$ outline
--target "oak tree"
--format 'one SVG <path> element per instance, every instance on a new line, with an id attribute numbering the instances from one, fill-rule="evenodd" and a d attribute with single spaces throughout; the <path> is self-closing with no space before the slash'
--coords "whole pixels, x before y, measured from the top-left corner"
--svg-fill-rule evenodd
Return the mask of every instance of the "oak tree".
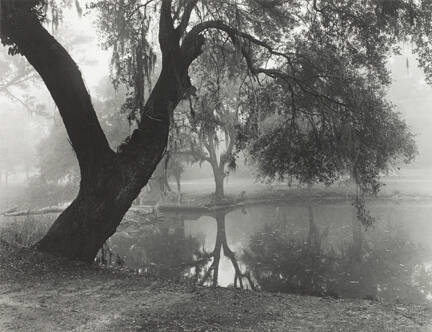
<path id="1" fill-rule="evenodd" d="M 354 70 L 363 75 L 375 75 L 382 80 L 386 80 L 385 60 L 392 47 L 401 35 L 400 31 L 422 13 L 417 2 L 407 1 L 303 1 L 299 0 L 279 1 L 255 0 L 234 1 L 164 0 L 104 0 L 96 1 L 94 8 L 100 12 L 101 36 L 114 51 L 113 63 L 114 77 L 128 82 L 131 87 L 128 106 L 136 128 L 116 152 L 110 147 L 100 124 L 78 67 L 66 50 L 47 30 L 43 25 L 47 18 L 58 21 L 58 14 L 52 15 L 45 8 L 54 4 L 55 0 L 2 0 L 1 5 L 0 37 L 3 44 L 9 47 L 11 53 L 23 55 L 40 75 L 56 104 L 77 157 L 81 176 L 80 188 L 76 199 L 57 219 L 45 237 L 36 245 L 39 249 L 74 259 L 91 261 L 107 238 L 113 234 L 131 204 L 150 177 L 165 151 L 172 114 L 179 102 L 194 92 L 189 75 L 190 65 L 203 53 L 203 46 L 212 34 L 218 34 L 222 43 L 232 43 L 241 54 L 250 72 L 259 78 L 263 76 L 282 79 L 296 91 L 301 91 L 316 101 L 339 103 L 331 96 L 324 95 L 327 78 L 332 74 L 314 58 L 310 61 L 299 45 L 315 40 L 351 62 Z M 151 84 L 146 83 L 157 53 L 152 43 L 156 38 L 152 31 L 157 31 L 161 59 L 157 81 Z M 309 76 L 302 76 L 302 67 L 310 63 L 317 69 L 313 79 L 314 84 L 309 84 Z M 354 83 L 341 77 L 341 84 L 349 85 Z M 307 38 L 309 31 L 315 33 Z"/>

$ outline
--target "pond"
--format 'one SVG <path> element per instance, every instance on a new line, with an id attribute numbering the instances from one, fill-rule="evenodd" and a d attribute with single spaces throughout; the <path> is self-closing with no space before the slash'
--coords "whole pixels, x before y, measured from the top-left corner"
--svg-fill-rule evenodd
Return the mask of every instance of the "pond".
<path id="1" fill-rule="evenodd" d="M 198 213 L 170 212 L 149 221 L 153 224 L 146 227 L 139 222 L 123 226 L 109 241 L 109 246 L 121 259 L 122 263 L 142 274 L 211 286 L 254 288 L 274 292 L 283 292 L 310 295 L 381 300 L 391 302 L 418 303 L 428 302 L 432 297 L 432 224 L 429 217 L 432 213 L 432 202 L 401 202 L 384 200 L 368 203 L 368 208 L 377 221 L 366 231 L 357 219 L 355 211 L 350 202 L 318 203 L 284 203 L 250 206 L 229 211 L 219 211 L 202 215 Z"/>

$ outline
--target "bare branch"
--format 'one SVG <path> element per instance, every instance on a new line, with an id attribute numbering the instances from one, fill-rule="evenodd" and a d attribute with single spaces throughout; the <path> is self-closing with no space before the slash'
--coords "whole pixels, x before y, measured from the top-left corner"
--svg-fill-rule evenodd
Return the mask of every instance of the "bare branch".
<path id="1" fill-rule="evenodd" d="M 0 86 L 0 91 L 4 90 L 13 85 L 18 85 L 27 81 L 31 79 L 36 77 L 36 72 L 32 71 L 30 68 L 19 74 L 9 81 L 2 86 Z"/>
<path id="2" fill-rule="evenodd" d="M 190 0 L 186 3 L 181 21 L 179 25 L 176 29 L 178 32 L 180 36 L 182 36 L 186 30 L 187 26 L 188 26 L 191 14 L 193 10 L 197 4 L 199 0 Z"/>
<path id="3" fill-rule="evenodd" d="M 128 15 L 127 19 L 130 20 L 134 14 L 138 12 L 141 8 L 146 8 L 150 3 L 154 1 L 155 0 L 148 0 L 148 1 L 143 4 L 142 4 L 138 6 Z"/>
<path id="4" fill-rule="evenodd" d="M 273 47 L 261 40 L 260 40 L 249 34 L 238 30 L 228 25 L 224 22 L 220 20 L 215 20 L 209 21 L 202 22 L 194 26 L 186 36 L 185 39 L 185 44 L 189 38 L 193 38 L 206 30 L 211 29 L 215 29 L 223 31 L 229 35 L 234 44 L 238 44 L 238 38 L 240 37 L 251 42 L 256 45 L 264 48 L 273 55 L 284 57 L 285 59 L 290 60 L 289 54 L 280 52 L 273 49 Z"/>

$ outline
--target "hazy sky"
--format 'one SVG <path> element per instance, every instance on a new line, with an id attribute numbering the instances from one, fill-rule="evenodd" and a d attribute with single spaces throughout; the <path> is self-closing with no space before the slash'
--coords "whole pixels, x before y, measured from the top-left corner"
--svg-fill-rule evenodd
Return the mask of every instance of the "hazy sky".
<path id="1" fill-rule="evenodd" d="M 427 167 L 432 166 L 432 148 L 430 143 L 432 139 L 432 87 L 426 84 L 424 74 L 418 66 L 415 58 L 412 54 L 410 48 L 407 46 L 401 56 L 393 57 L 389 63 L 389 67 L 392 72 L 392 77 L 393 81 L 388 93 L 388 98 L 396 105 L 396 109 L 401 113 L 414 133 L 415 133 L 420 153 L 413 166 L 422 167 Z"/>

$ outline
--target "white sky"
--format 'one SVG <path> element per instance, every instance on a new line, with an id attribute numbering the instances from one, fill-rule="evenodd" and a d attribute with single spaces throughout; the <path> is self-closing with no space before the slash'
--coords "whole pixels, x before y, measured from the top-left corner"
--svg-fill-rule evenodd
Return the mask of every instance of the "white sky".
<path id="1" fill-rule="evenodd" d="M 406 120 L 411 129 L 416 135 L 416 139 L 420 153 L 413 166 L 428 168 L 432 165 L 432 146 L 430 143 L 432 140 L 432 87 L 425 82 L 425 76 L 417 64 L 415 56 L 413 56 L 409 47 L 406 47 L 401 56 L 393 57 L 389 63 L 389 67 L 392 73 L 392 84 L 388 93 L 388 99 L 395 104 L 397 109 Z"/>
<path id="2" fill-rule="evenodd" d="M 72 48 L 68 49 L 67 44 L 65 46 L 68 50 L 80 68 L 87 86 L 91 91 L 95 88 L 102 78 L 109 75 L 110 51 L 102 50 L 99 43 L 94 22 L 95 18 L 89 14 L 79 17 L 75 11 L 69 11 L 64 20 L 58 34 L 61 35 L 69 35 L 72 39 L 75 37 L 85 36 L 86 43 L 77 48 Z"/>

